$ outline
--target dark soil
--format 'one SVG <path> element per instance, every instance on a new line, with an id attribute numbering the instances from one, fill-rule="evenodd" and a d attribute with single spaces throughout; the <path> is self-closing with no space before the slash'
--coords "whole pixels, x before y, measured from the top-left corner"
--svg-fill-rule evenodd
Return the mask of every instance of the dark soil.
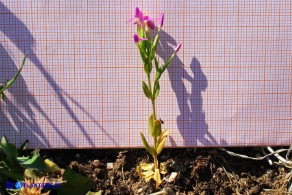
<path id="1" fill-rule="evenodd" d="M 277 164 L 270 165 L 267 160 L 257 161 L 244 159 L 237 157 L 233 157 L 218 149 L 165 149 L 160 156 L 160 162 L 166 162 L 168 166 L 168 174 L 164 175 L 167 179 L 172 172 L 177 172 L 178 174 L 173 182 L 163 181 L 159 189 L 155 189 L 155 183 L 151 181 L 147 183 L 136 174 L 136 166 L 142 162 L 153 162 L 152 157 L 148 155 L 145 149 L 115 150 L 111 149 L 105 150 L 42 150 L 41 154 L 51 159 L 64 169 L 67 165 L 77 172 L 92 179 L 96 185 L 91 191 L 97 191 L 102 190 L 104 194 L 111 194 L 115 195 L 122 194 L 151 194 L 163 190 L 168 191 L 168 194 L 186 194 L 190 195 L 197 194 L 277 194 L 286 194 L 287 188 L 290 184 L 290 178 L 288 173 L 292 170 L 283 165 Z M 250 156 L 263 156 L 259 148 L 228 148 L 232 151 Z M 107 169 L 107 163 L 113 163 L 113 169 Z M 271 157 L 273 162 L 277 162 L 275 158 Z"/>

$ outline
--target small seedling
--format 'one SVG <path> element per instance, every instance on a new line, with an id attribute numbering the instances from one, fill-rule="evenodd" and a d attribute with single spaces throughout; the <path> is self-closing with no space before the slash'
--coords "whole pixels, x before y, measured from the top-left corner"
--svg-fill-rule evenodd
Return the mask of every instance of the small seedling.
<path id="1" fill-rule="evenodd" d="M 163 26 L 164 20 L 164 13 L 161 14 L 158 20 L 158 29 L 157 34 L 152 41 L 150 35 L 148 31 L 155 28 L 154 19 L 150 18 L 149 16 L 144 14 L 137 6 L 135 12 L 135 16 L 131 20 L 137 27 L 137 33 L 133 36 L 135 44 L 136 44 L 142 59 L 144 71 L 147 77 L 147 81 L 142 81 L 142 88 L 145 96 L 151 101 L 152 107 L 152 112 L 149 117 L 148 122 L 148 129 L 151 136 L 153 137 L 154 145 L 153 147 L 150 146 L 142 132 L 140 134 L 144 145 L 147 151 L 152 155 L 154 159 L 154 163 L 142 163 L 137 167 L 137 171 L 140 177 L 141 177 L 148 181 L 152 178 L 156 181 L 156 188 L 158 188 L 162 181 L 161 178 L 161 174 L 166 174 L 166 167 L 164 163 L 158 163 L 158 155 L 162 152 L 167 138 L 169 134 L 169 130 L 162 131 L 162 127 L 163 121 L 157 118 L 157 112 L 155 106 L 155 102 L 159 94 L 160 88 L 159 82 L 162 75 L 168 67 L 177 53 L 181 47 L 181 44 L 177 45 L 174 49 L 173 53 L 166 62 L 165 64 L 159 66 L 159 62 L 156 56 L 156 51 L 160 36 L 160 31 Z M 155 74 L 153 82 L 151 79 L 151 73 Z"/>

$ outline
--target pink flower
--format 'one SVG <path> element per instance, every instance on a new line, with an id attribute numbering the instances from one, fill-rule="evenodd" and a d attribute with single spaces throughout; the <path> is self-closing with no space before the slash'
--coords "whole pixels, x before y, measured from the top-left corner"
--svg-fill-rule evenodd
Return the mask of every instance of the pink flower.
<path id="1" fill-rule="evenodd" d="M 151 19 L 148 15 L 144 15 L 142 11 L 137 7 L 136 6 L 135 11 L 134 18 L 131 19 L 127 22 L 130 22 L 134 20 L 134 23 L 132 24 L 137 24 L 139 28 L 140 27 L 141 28 L 145 26 L 149 27 L 150 29 L 154 29 L 155 25 L 154 24 L 153 19 Z"/>
<path id="2" fill-rule="evenodd" d="M 164 21 L 164 13 L 161 13 L 160 18 L 158 20 L 159 28 L 162 28 Z"/>
<path id="3" fill-rule="evenodd" d="M 181 43 L 179 44 L 175 47 L 174 52 L 177 53 L 180 49 L 182 45 Z"/>
<path id="4" fill-rule="evenodd" d="M 147 38 L 141 38 L 136 34 L 133 35 L 134 41 L 136 43 L 137 43 L 141 41 L 148 40 Z"/>
<path id="5" fill-rule="evenodd" d="M 135 18 L 138 18 L 139 20 L 143 20 L 143 13 L 137 6 L 135 9 Z"/>

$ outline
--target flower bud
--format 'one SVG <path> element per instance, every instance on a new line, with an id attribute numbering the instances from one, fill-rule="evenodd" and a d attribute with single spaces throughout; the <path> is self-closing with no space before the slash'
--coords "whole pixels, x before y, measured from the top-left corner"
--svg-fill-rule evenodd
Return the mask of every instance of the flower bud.
<path id="1" fill-rule="evenodd" d="M 159 28 L 162 28 L 163 27 L 164 19 L 164 13 L 161 13 L 158 23 L 159 24 Z"/>
<path id="2" fill-rule="evenodd" d="M 175 53 L 177 53 L 180 49 L 182 45 L 181 43 L 177 45 L 174 50 L 175 50 Z"/>
<path id="3" fill-rule="evenodd" d="M 151 20 L 147 20 L 147 25 L 150 29 L 154 29 L 155 26 L 153 21 Z"/>
<path id="4" fill-rule="evenodd" d="M 147 38 L 141 38 L 136 34 L 134 34 L 133 37 L 135 43 L 139 43 L 137 42 L 147 40 Z"/>

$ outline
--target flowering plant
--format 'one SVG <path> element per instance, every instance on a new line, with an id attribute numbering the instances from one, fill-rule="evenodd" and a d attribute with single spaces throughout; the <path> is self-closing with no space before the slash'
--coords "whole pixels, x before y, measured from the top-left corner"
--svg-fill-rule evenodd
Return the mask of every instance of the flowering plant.
<path id="1" fill-rule="evenodd" d="M 162 75 L 168 67 L 177 53 L 181 47 L 181 44 L 177 45 L 174 49 L 173 53 L 166 62 L 165 64 L 159 66 L 159 62 L 156 56 L 156 51 L 157 45 L 159 41 L 160 35 L 160 30 L 163 26 L 164 20 L 164 12 L 160 15 L 159 19 L 155 19 L 151 18 L 143 13 L 137 6 L 135 9 L 135 14 L 134 18 L 130 19 L 137 27 L 137 33 L 132 36 L 142 59 L 144 71 L 147 77 L 147 83 L 144 81 L 142 81 L 142 88 L 145 96 L 151 101 L 152 107 L 152 112 L 149 117 L 148 124 L 149 133 L 153 137 L 154 145 L 153 147 L 150 146 L 142 132 L 140 134 L 144 145 L 148 152 L 152 155 L 154 159 L 154 163 L 146 164 L 148 163 L 141 163 L 137 168 L 138 175 L 148 181 L 152 178 L 156 181 L 156 187 L 158 187 L 162 182 L 160 174 L 166 174 L 166 168 L 164 163 L 159 163 L 157 157 L 162 152 L 167 138 L 169 134 L 169 130 L 162 131 L 162 121 L 157 118 L 156 110 L 155 105 L 155 101 L 159 95 L 160 87 L 159 81 Z M 155 28 L 154 20 L 158 20 L 158 29 L 157 34 L 152 41 L 148 30 Z M 151 73 L 155 71 L 154 81 L 151 81 Z M 153 63 L 156 70 L 153 71 Z"/>

